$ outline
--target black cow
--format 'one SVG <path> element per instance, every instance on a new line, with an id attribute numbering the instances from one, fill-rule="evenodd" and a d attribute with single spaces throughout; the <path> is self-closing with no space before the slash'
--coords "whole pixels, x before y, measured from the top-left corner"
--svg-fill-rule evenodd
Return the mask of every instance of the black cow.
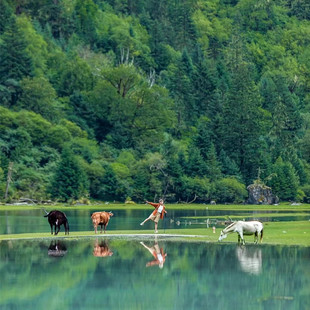
<path id="1" fill-rule="evenodd" d="M 65 234 L 68 234 L 69 236 L 69 225 L 68 220 L 66 216 L 63 212 L 56 210 L 51 211 L 48 213 L 44 210 L 46 213 L 47 214 L 43 216 L 46 217 L 47 217 L 51 228 L 51 234 L 53 234 L 53 225 L 55 228 L 55 235 L 57 235 L 60 230 L 60 226 L 63 225 L 64 225 L 65 229 Z M 56 232 L 56 228 L 57 226 L 58 230 Z"/>

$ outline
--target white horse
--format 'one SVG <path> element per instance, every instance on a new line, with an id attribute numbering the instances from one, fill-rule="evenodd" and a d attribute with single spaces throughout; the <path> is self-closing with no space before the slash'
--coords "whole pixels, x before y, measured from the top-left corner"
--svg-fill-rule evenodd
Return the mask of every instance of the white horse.
<path id="1" fill-rule="evenodd" d="M 263 225 L 261 222 L 257 221 L 236 221 L 238 222 L 234 222 L 222 230 L 219 238 L 218 241 L 220 241 L 227 237 L 227 234 L 236 232 L 238 235 L 238 243 L 240 243 L 240 238 L 242 242 L 244 244 L 245 244 L 244 235 L 255 235 L 254 240 L 255 243 L 258 243 L 258 235 L 260 232 L 260 242 L 262 242 L 263 236 Z"/>

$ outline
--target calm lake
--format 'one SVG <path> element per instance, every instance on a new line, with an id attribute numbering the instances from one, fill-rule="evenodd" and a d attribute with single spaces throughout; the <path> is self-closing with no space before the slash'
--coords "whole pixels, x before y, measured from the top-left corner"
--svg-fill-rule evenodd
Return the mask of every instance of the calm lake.
<path id="1" fill-rule="evenodd" d="M 259 217 L 259 213 L 252 211 L 236 211 L 226 210 L 222 211 L 208 210 L 168 210 L 168 214 L 164 221 L 159 224 L 160 229 L 166 228 L 171 229 L 201 227 L 209 225 L 219 227 L 223 227 L 223 218 L 234 215 L 240 216 L 240 219 L 246 220 L 255 218 L 264 222 L 271 221 L 277 221 L 308 220 L 310 217 L 310 212 L 303 212 L 304 215 L 295 215 L 296 212 L 273 212 L 273 217 Z M 25 209 L 27 210 L 9 211 L 4 211 L 0 210 L 0 234 L 32 233 L 39 232 L 49 232 L 50 228 L 47 219 L 42 216 L 46 215 L 42 209 L 33 210 Z M 153 229 L 154 226 L 152 222 L 148 222 L 142 227 L 138 224 L 151 213 L 153 209 L 142 206 L 140 210 L 113 210 L 114 216 L 110 221 L 108 227 L 108 231 L 122 230 Z M 82 210 L 67 209 L 65 212 L 69 221 L 70 227 L 70 231 L 88 231 L 93 230 L 93 228 L 90 216 L 95 211 L 99 211 L 103 209 L 89 211 L 88 209 Z M 281 216 L 282 213 L 291 214 L 290 216 Z M 219 222 L 216 217 L 222 218 Z M 65 231 L 62 225 L 61 232 Z M 106 211 L 109 211 L 108 206 Z M 265 210 L 263 213 L 267 213 Z"/>
<path id="2" fill-rule="evenodd" d="M 310 309 L 310 248 L 306 247 L 255 245 L 240 246 L 229 244 L 172 241 L 167 238 L 151 236 L 147 239 L 124 239 L 112 237 L 96 237 L 78 240 L 64 239 L 66 240 L 4 241 L 0 242 L 0 269 L 1 275 L 0 310 L 26 309 L 75 309 L 174 309 L 178 310 L 187 309 L 241 309 L 295 310 Z"/>
<path id="3" fill-rule="evenodd" d="M 91 237 L 79 239 L 48 239 L 1 241 L 0 246 L 0 310 L 55 309 L 67 310 L 90 309 L 135 309 L 160 310 L 206 309 L 296 310 L 310 309 L 310 247 L 258 245 L 250 244 L 243 247 L 236 244 L 226 244 L 182 241 L 164 236 L 138 236 L 125 239 L 120 237 L 110 236 Z M 256 212 L 196 210 L 198 211 L 186 211 L 171 210 L 164 222 L 159 225 L 161 233 L 163 228 L 190 228 L 210 225 L 221 226 L 225 216 L 236 215 L 249 220 Z M 41 232 L 49 232 L 50 228 L 43 210 L 29 210 L 0 211 L 0 234 L 7 234 Z M 114 210 L 114 216 L 109 223 L 108 230 L 153 229 L 153 223 L 147 223 L 142 227 L 138 224 L 151 213 L 152 209 L 143 208 L 142 210 Z M 75 210 L 69 209 L 65 211 L 70 223 L 70 231 L 89 231 L 93 229 L 90 216 L 94 210 Z M 298 220 L 309 220 L 309 212 L 299 215 L 293 213 L 283 217 L 280 212 L 270 217 L 256 219 L 265 221 Z M 64 230 L 62 226 L 60 235 L 64 237 Z"/>

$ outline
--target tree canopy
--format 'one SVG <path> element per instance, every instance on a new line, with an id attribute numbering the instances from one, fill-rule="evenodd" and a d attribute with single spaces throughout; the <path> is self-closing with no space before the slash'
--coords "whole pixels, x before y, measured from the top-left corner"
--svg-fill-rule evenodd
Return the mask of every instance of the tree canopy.
<path id="1" fill-rule="evenodd" d="M 9 164 L 14 163 L 7 199 L 17 199 L 22 196 L 41 200 L 53 198 L 65 201 L 86 197 L 93 199 L 123 201 L 129 197 L 136 201 L 164 197 L 171 202 L 186 201 L 207 202 L 214 200 L 221 202 L 240 202 L 246 199 L 246 187 L 260 176 L 281 200 L 307 200 L 310 184 L 310 38 L 310 9 L 306 0 L 291 1 L 239 0 L 187 0 L 183 1 L 161 0 L 96 0 L 22 1 L 2 0 L 0 6 L 0 197 L 5 197 Z"/>

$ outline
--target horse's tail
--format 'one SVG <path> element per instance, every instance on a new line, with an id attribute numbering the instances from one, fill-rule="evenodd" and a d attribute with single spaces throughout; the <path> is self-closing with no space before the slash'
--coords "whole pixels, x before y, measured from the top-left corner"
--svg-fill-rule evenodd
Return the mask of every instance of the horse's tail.
<path id="1" fill-rule="evenodd" d="M 262 228 L 260 238 L 260 242 L 262 242 L 263 238 L 263 230 Z"/>

